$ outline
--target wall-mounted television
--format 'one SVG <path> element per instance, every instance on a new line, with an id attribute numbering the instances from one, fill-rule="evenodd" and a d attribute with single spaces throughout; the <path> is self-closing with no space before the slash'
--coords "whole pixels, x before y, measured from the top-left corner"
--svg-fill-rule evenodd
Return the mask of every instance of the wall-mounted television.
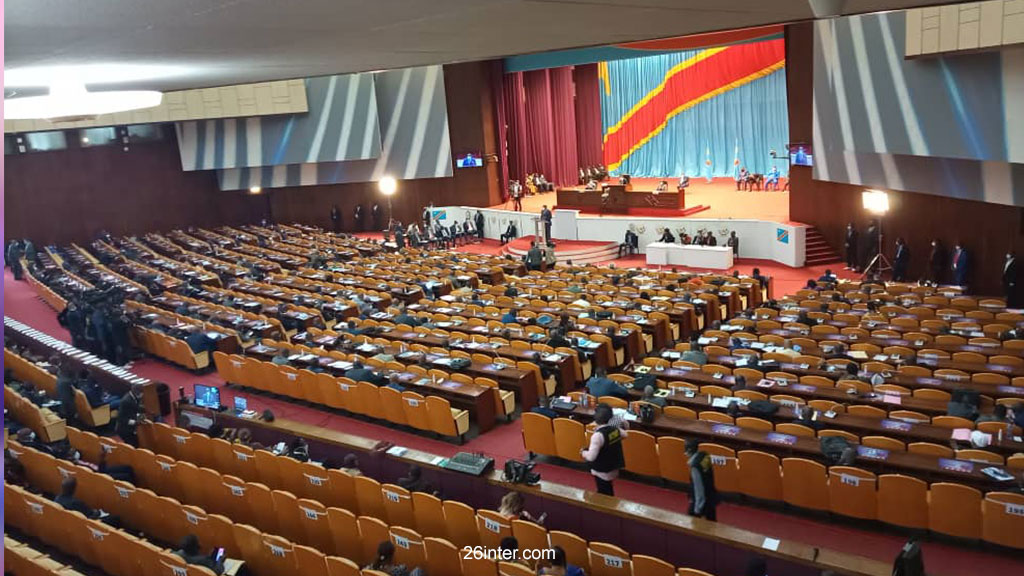
<path id="1" fill-rule="evenodd" d="M 787 145 L 790 156 L 791 165 L 800 166 L 813 166 L 813 150 L 811 144 L 807 143 L 792 143 Z"/>
<path id="2" fill-rule="evenodd" d="M 462 168 L 483 167 L 483 158 L 481 154 L 473 152 L 467 152 L 456 157 L 456 167 Z"/>

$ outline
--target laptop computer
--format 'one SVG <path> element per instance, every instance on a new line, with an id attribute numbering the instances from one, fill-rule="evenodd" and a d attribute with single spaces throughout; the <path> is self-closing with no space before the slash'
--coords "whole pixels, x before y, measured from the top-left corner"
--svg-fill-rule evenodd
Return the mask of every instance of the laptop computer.
<path id="1" fill-rule="evenodd" d="M 236 395 L 234 398 L 234 412 L 235 416 L 242 416 L 243 413 L 247 411 L 247 399 L 244 397 Z"/>

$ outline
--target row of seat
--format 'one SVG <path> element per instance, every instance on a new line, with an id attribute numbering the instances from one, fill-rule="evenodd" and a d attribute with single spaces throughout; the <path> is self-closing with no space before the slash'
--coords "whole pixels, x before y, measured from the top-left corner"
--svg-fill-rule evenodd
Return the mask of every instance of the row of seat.
<path id="1" fill-rule="evenodd" d="M 84 576 L 74 566 L 68 565 L 41 552 L 30 545 L 19 541 L 5 533 L 4 538 L 4 571 L 19 576 Z"/>
<path id="2" fill-rule="evenodd" d="M 57 399 L 56 384 L 56 376 L 6 348 L 4 348 L 4 363 L 5 367 L 12 370 L 12 375 L 18 380 L 33 384 L 38 390 L 42 390 L 52 399 Z M 90 406 L 87 397 L 83 391 L 77 388 L 74 390 L 76 411 L 79 421 L 92 428 L 106 426 L 112 418 L 112 412 L 108 403 L 95 407 Z"/>
<path id="3" fill-rule="evenodd" d="M 453 408 L 447 399 L 433 395 L 424 396 L 412 391 L 399 392 L 395 389 L 366 382 L 356 382 L 347 378 L 274 364 L 250 357 L 230 356 L 214 352 L 218 373 L 227 382 L 366 416 L 461 440 L 469 430 L 469 411 Z M 419 367 L 399 365 L 402 371 L 414 372 Z"/>
<path id="4" fill-rule="evenodd" d="M 42 442 L 55 442 L 66 438 L 66 421 L 50 410 L 36 405 L 9 386 L 4 385 L 4 408 L 19 422 L 33 431 Z"/>
<path id="5" fill-rule="evenodd" d="M 984 494 L 974 488 L 948 483 L 928 483 L 912 477 L 895 474 L 878 475 L 856 468 L 835 466 L 828 468 L 817 462 L 801 458 L 782 458 L 757 450 L 737 451 L 719 444 L 703 443 L 699 447 L 713 457 L 716 488 L 721 492 L 738 494 L 762 500 L 783 502 L 806 509 L 825 511 L 856 518 L 875 520 L 902 527 L 920 529 L 968 539 L 979 539 L 1016 548 L 1024 548 L 1024 519 L 1013 506 L 1024 505 L 1024 495 L 996 492 Z M 682 438 L 671 436 L 656 437 L 639 431 L 630 431 L 623 442 L 626 470 L 641 475 L 683 484 L 689 484 L 690 474 Z M 589 443 L 583 423 L 565 418 L 551 419 L 539 414 L 527 413 L 522 416 L 524 444 L 531 453 L 558 457 L 567 461 L 582 462 L 579 451 Z"/>
<path id="6" fill-rule="evenodd" d="M 586 541 L 570 533 L 546 530 L 536 524 L 517 520 L 512 522 L 492 511 L 475 510 L 456 501 L 444 501 L 423 493 L 410 493 L 394 485 L 382 485 L 366 477 L 355 477 L 353 490 L 359 500 L 361 516 L 345 508 L 327 507 L 317 500 L 300 498 L 284 490 L 271 490 L 259 483 L 241 483 L 224 476 L 221 481 L 237 483 L 225 494 L 202 495 L 220 477 L 215 471 L 123 446 L 107 457 L 116 462 L 130 452 L 132 465 L 136 465 L 140 486 L 150 485 L 149 472 L 158 468 L 163 476 L 177 477 L 177 491 L 168 478 L 156 481 L 155 492 L 125 484 L 15 444 L 13 448 L 29 471 L 29 482 L 45 491 L 56 490 L 63 478 L 73 474 L 78 480 L 81 500 L 115 514 L 128 524 L 161 541 L 175 541 L 186 533 L 194 533 L 209 546 L 224 546 L 229 556 L 252 560 L 253 536 L 251 525 L 262 532 L 263 542 L 272 541 L 284 549 L 293 541 L 322 553 L 339 555 L 363 563 L 373 560 L 378 542 L 389 539 L 396 543 L 396 560 L 414 566 L 424 566 L 431 574 L 510 574 L 496 565 L 493 559 L 460 557 L 458 550 L 475 546 L 497 548 L 503 537 L 515 535 L 523 548 L 544 549 L 552 545 L 562 545 L 571 561 L 588 568 L 588 573 L 621 576 L 635 574 L 676 575 L 676 570 L 669 564 L 648 556 L 633 556 L 612 545 Z M 310 485 L 327 483 L 345 472 L 320 470 L 325 476 Z M 376 491 L 372 506 L 361 493 L 360 485 Z M 241 500 L 225 511 L 224 500 Z M 256 566 L 256 576 L 269 573 Z M 143 518 L 138 509 L 150 512 Z M 596 561 L 607 558 L 615 559 L 606 563 Z M 606 564 L 617 569 L 606 570 Z"/>
<path id="7" fill-rule="evenodd" d="M 186 565 L 182 559 L 167 550 L 95 520 L 87 519 L 79 513 L 66 510 L 50 500 L 19 487 L 4 483 L 5 525 L 9 525 L 55 549 L 78 558 L 85 564 L 95 566 L 111 576 L 135 576 L 142 574 L 157 576 L 215 576 L 211 570 L 197 565 Z M 79 572 L 66 569 L 54 571 L 54 563 L 45 561 L 26 565 L 17 558 L 5 555 L 5 568 L 18 576 L 41 576 L 45 575 L 74 576 Z"/>
<path id="8" fill-rule="evenodd" d="M 134 344 L 146 352 L 192 371 L 206 370 L 210 363 L 210 355 L 208 351 L 204 350 L 197 353 L 192 350 L 184 340 L 176 338 L 155 330 L 151 330 L 140 326 L 134 326 L 133 331 Z"/>
<path id="9" fill-rule="evenodd" d="M 495 548 L 505 536 L 516 536 L 522 548 L 546 548 L 548 539 L 566 549 L 570 562 L 589 568 L 593 560 L 586 541 L 571 533 L 545 530 L 534 523 L 508 519 L 491 510 L 473 508 L 454 500 L 442 500 L 430 494 L 408 491 L 394 484 L 384 484 L 365 476 L 352 476 L 341 470 L 326 470 L 316 463 L 300 463 L 290 458 L 251 449 L 160 424 L 152 424 L 140 436 L 143 445 L 152 444 L 155 448 L 176 450 L 180 461 L 197 463 L 210 462 L 210 467 L 226 473 L 233 468 L 231 458 L 222 454 L 224 448 L 235 452 L 236 460 L 244 462 L 235 470 L 274 489 L 270 499 L 283 497 L 279 493 L 286 490 L 300 498 L 300 502 L 316 502 L 387 522 L 394 526 L 412 528 L 422 535 L 446 539 L 460 548 L 479 546 Z M 671 574 L 669 564 L 644 556 L 639 562 L 642 567 L 650 566 L 654 574 Z M 113 461 L 124 458 L 130 448 L 119 447 L 107 457 Z M 76 433 L 71 439 L 73 445 L 81 441 Z M 623 551 L 618 558 L 629 558 Z"/>

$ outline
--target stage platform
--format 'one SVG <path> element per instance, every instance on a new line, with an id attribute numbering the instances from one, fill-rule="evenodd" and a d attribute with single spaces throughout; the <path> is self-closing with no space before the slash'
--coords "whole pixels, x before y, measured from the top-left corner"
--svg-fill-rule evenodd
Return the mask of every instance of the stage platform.
<path id="1" fill-rule="evenodd" d="M 556 240 L 555 257 L 560 262 L 571 261 L 576 264 L 599 263 L 611 261 L 618 258 L 618 242 Z M 521 259 L 527 252 L 537 237 L 533 235 L 528 235 L 512 241 L 502 247 L 501 254 L 510 254 Z"/>
<path id="2" fill-rule="evenodd" d="M 704 206 L 708 208 L 698 212 L 676 211 L 657 209 L 657 213 L 636 213 L 628 216 L 676 217 L 680 218 L 690 216 L 703 219 L 751 219 L 782 222 L 789 221 L 789 193 L 770 191 L 736 191 L 733 178 L 716 178 L 710 184 L 704 178 L 691 178 L 690 185 L 686 191 L 685 203 L 687 207 Z M 553 209 L 557 203 L 557 192 L 549 192 L 523 198 L 523 212 L 539 213 L 544 204 Z M 633 178 L 632 182 L 634 190 L 653 190 L 663 178 Z M 509 202 L 490 207 L 500 210 L 511 210 L 513 203 Z M 679 178 L 664 178 L 668 182 L 670 190 L 674 191 Z M 623 218 L 623 215 L 605 214 L 607 218 Z"/>

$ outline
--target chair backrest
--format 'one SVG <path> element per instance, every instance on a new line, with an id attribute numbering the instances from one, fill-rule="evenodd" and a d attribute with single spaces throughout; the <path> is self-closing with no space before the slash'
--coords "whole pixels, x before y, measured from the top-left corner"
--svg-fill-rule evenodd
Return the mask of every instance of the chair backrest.
<path id="1" fill-rule="evenodd" d="M 783 500 L 788 504 L 807 509 L 825 511 L 829 510 L 829 495 L 827 481 L 827 472 L 825 466 L 817 462 L 802 458 L 784 458 L 782 462 Z"/>
<path id="2" fill-rule="evenodd" d="M 566 418 L 556 418 L 553 422 L 557 456 L 566 460 L 577 462 L 583 461 L 580 451 L 586 447 L 586 435 L 584 425 L 577 421 Z"/>
<path id="3" fill-rule="evenodd" d="M 874 473 L 851 467 L 839 466 L 833 466 L 828 471 L 828 480 L 830 511 L 834 513 L 856 518 L 874 520 L 877 516 L 877 492 L 876 487 L 877 479 Z"/>
<path id="4" fill-rule="evenodd" d="M 660 473 L 658 448 L 654 435 L 633 429 L 623 440 L 623 448 L 626 470 L 636 474 L 652 477 L 659 477 Z"/>
<path id="5" fill-rule="evenodd" d="M 530 412 L 525 412 L 521 415 L 523 440 L 526 450 L 535 454 L 548 455 L 555 455 L 557 451 L 553 424 L 551 419 L 541 414 Z"/>
<path id="6" fill-rule="evenodd" d="M 928 502 L 929 510 L 929 531 L 970 540 L 979 540 L 982 534 L 982 495 L 979 490 L 958 484 L 937 482 L 930 485 Z"/>
<path id="7" fill-rule="evenodd" d="M 458 574 L 462 573 L 462 568 L 459 549 L 452 543 L 441 538 L 428 536 L 424 538 L 424 545 L 427 557 L 426 570 L 427 574 Z"/>
<path id="8" fill-rule="evenodd" d="M 740 472 L 735 451 L 731 448 L 711 443 L 700 443 L 698 448 L 710 456 L 713 468 L 715 487 L 718 492 L 741 492 Z"/>
<path id="9" fill-rule="evenodd" d="M 886 523 L 913 529 L 928 529 L 928 484 L 917 478 L 896 474 L 886 474 L 878 477 L 877 505 L 878 503 L 877 518 Z"/>
<path id="10" fill-rule="evenodd" d="M 417 429 L 427 431 L 431 429 L 426 400 L 423 396 L 415 392 L 410 391 L 402 392 L 403 407 L 408 424 Z"/>
<path id="11" fill-rule="evenodd" d="M 982 515 L 983 521 L 982 534 L 985 541 L 1008 547 L 1019 549 L 1024 548 L 1024 531 L 1020 531 L 1021 517 L 1024 512 L 1024 495 L 1006 492 L 989 492 L 984 498 L 982 505 Z"/>
<path id="12" fill-rule="evenodd" d="M 549 533 L 550 542 L 552 547 L 557 546 L 561 547 L 566 553 L 567 562 L 575 565 L 583 569 L 585 573 L 590 574 L 590 567 L 591 567 L 589 547 L 587 541 L 573 533 L 556 530 L 551 530 Z"/>
<path id="13" fill-rule="evenodd" d="M 411 494 L 408 490 L 394 484 L 381 484 L 382 500 L 386 514 L 386 518 L 389 524 L 393 527 L 397 526 L 410 528 L 414 528 L 416 525 Z"/>
<path id="14" fill-rule="evenodd" d="M 589 574 L 593 576 L 631 576 L 633 572 L 632 560 L 628 552 L 617 546 L 599 542 L 591 542 L 589 546 L 589 553 L 591 570 Z"/>
<path id="15" fill-rule="evenodd" d="M 461 549 L 467 547 L 480 546 L 480 537 L 477 525 L 476 512 L 473 508 L 463 503 L 452 500 L 447 500 L 442 503 L 447 529 L 448 540 Z"/>
<path id="16" fill-rule="evenodd" d="M 764 452 L 753 450 L 745 450 L 738 453 L 738 464 L 740 471 L 740 487 L 743 494 L 758 499 L 774 501 L 782 500 L 783 495 L 781 467 L 777 456 Z"/>

